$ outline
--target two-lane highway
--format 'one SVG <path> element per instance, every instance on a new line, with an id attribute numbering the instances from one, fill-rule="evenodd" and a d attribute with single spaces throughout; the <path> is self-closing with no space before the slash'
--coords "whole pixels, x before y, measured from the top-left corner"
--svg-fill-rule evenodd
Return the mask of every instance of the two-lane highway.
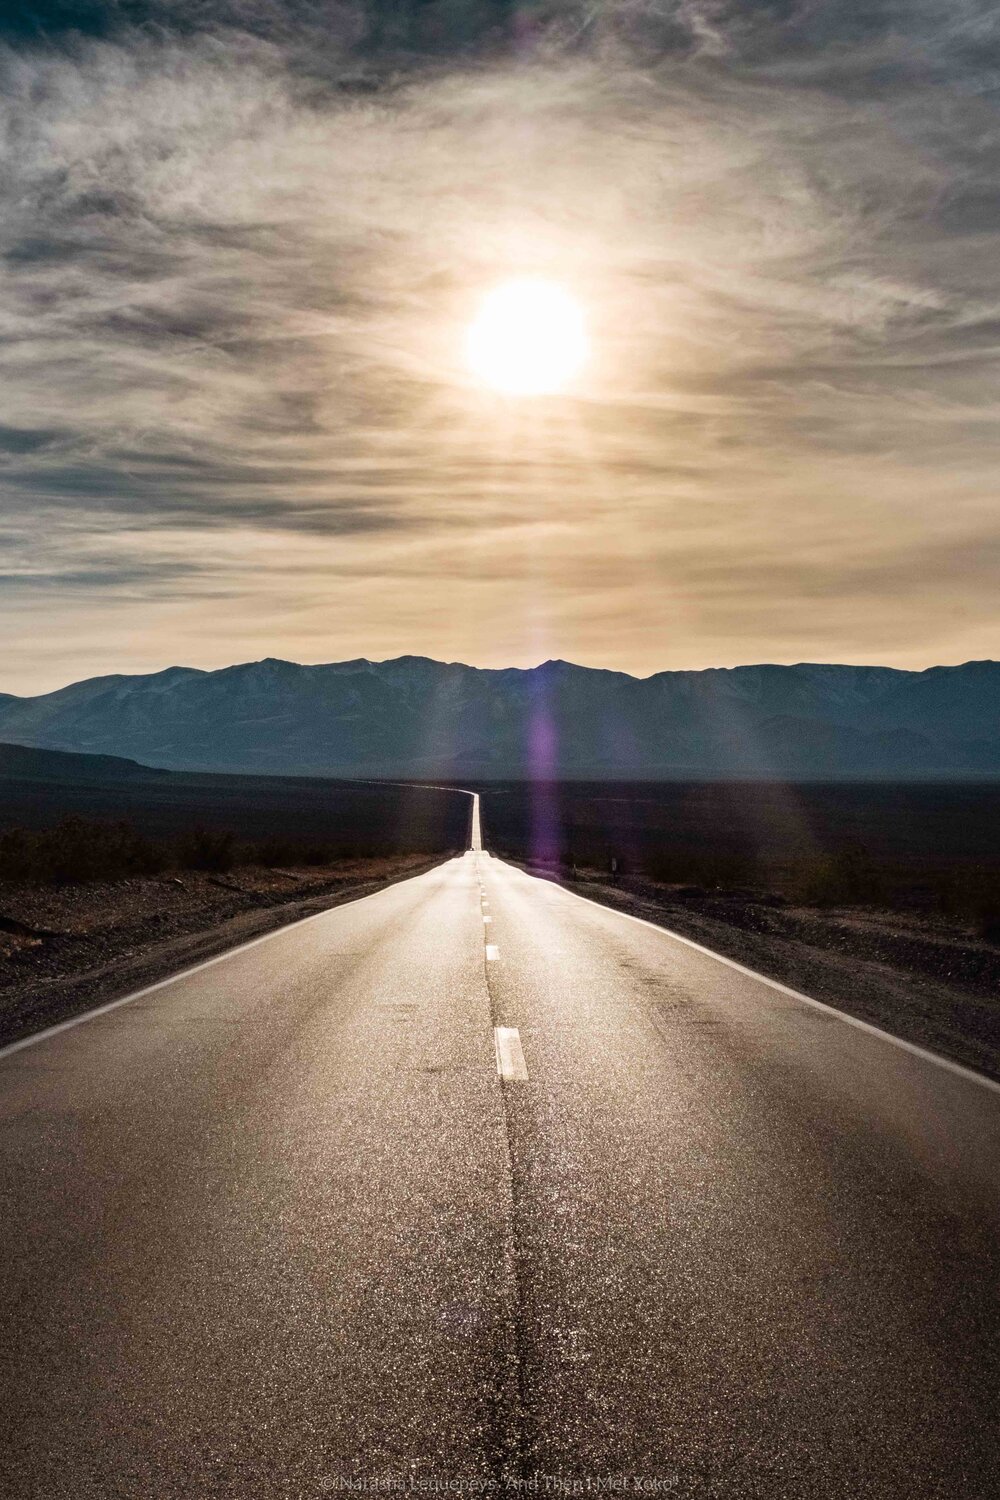
<path id="1" fill-rule="evenodd" d="M 658 931 L 577 898 L 474 849 L 429 873 L 299 924 L 0 1058 L 0 1148 L 4 1417 L 0 1494 L 18 1497 L 312 1496 L 337 1492 L 567 1492 L 773 1497 L 988 1497 L 998 1492 L 1000 1344 L 996 1323 L 1000 1093 Z"/>

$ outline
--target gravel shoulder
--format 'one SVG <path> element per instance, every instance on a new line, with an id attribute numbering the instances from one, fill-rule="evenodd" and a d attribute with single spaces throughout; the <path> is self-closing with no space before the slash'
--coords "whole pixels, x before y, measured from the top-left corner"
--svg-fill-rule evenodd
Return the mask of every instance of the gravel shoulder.
<path id="1" fill-rule="evenodd" d="M 1000 1080 L 1000 946 L 981 940 L 960 925 L 937 917 L 857 907 L 830 909 L 797 906 L 763 892 L 739 891 L 728 893 L 664 885 L 639 878 L 553 871 L 525 865 L 533 874 L 552 879 L 593 900 L 660 925 L 801 992 L 992 1077 Z"/>
<path id="2" fill-rule="evenodd" d="M 0 885 L 0 1045 L 5 1045 L 93 1007 L 121 997 L 279 927 L 419 874 L 441 862 L 441 858 L 403 857 L 349 861 L 335 867 L 279 870 L 248 867 L 223 875 L 188 872 L 62 887 Z"/>

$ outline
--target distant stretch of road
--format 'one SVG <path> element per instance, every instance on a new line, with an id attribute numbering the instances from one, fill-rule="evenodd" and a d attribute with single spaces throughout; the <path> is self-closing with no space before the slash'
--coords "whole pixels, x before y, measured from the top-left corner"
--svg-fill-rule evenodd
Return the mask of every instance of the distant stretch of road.
<path id="1" fill-rule="evenodd" d="M 875 1033 L 676 938 L 540 881 L 480 851 L 476 808 L 471 851 L 421 876 L 285 929 L 0 1057 L 0 1375 L 3 1381 L 0 1492 L 7 1500 L 152 1500 L 345 1494 L 603 1494 L 827 1500 L 995 1497 L 1000 1486 L 1000 1336 L 998 1332 L 1000 1093 L 995 1086 Z"/>

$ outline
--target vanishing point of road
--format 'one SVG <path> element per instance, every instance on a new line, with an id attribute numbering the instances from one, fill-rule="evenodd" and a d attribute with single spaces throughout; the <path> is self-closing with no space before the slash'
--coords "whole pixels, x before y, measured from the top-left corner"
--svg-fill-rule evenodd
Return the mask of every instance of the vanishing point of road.
<path id="1" fill-rule="evenodd" d="M 0 1056 L 2 1494 L 6 1500 L 154 1500 L 209 1496 L 600 1494 L 823 1500 L 977 1500 L 1000 1493 L 1000 1336 L 997 1329 L 1000 1099 L 996 1086 L 856 1024 L 664 932 L 590 903 L 481 852 L 477 806 L 470 852 L 422 875 L 285 929 Z"/>

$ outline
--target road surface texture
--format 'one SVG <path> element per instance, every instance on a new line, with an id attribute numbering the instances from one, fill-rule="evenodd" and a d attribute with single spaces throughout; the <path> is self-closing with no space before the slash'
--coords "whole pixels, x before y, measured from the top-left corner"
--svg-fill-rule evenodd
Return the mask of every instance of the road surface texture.
<path id="1" fill-rule="evenodd" d="M 998 1494 L 998 1188 L 1000 1092 L 653 929 L 473 851 L 428 873 L 289 928 L 0 1057 L 2 1496 L 41 1500 L 347 1494 L 605 1494 L 882 1500 Z"/>

